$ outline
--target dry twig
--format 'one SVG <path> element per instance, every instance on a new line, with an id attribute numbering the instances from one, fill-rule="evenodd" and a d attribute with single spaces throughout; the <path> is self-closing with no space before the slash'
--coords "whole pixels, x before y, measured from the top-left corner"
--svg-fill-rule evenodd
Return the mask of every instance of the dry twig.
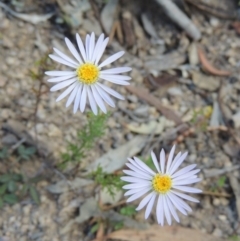
<path id="1" fill-rule="evenodd" d="M 164 116 L 170 120 L 174 121 L 177 125 L 182 123 L 181 118 L 172 110 L 162 105 L 160 101 L 155 97 L 149 93 L 146 89 L 138 87 L 139 88 L 132 86 L 126 86 L 126 89 L 130 92 L 136 95 L 140 98 L 146 101 L 156 107 Z"/>
<path id="2" fill-rule="evenodd" d="M 99 200 L 99 206 L 102 211 L 106 211 L 111 209 L 122 205 L 126 203 L 126 200 L 122 200 L 117 203 L 110 205 L 106 206 L 101 203 L 101 200 Z"/>
<path id="3" fill-rule="evenodd" d="M 208 191 L 204 191 L 201 193 L 200 194 L 204 195 L 215 196 L 220 197 L 224 197 L 228 198 L 232 196 L 229 194 L 224 193 L 220 193 Z"/>

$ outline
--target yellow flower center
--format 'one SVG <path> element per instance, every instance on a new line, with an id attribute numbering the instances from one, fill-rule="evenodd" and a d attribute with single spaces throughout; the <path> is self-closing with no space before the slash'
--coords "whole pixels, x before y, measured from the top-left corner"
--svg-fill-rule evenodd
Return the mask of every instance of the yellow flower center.
<path id="1" fill-rule="evenodd" d="M 166 175 L 156 174 L 153 179 L 152 181 L 153 189 L 157 192 L 163 194 L 167 193 L 171 188 L 172 186 L 172 181 L 170 177 L 171 176 Z"/>
<path id="2" fill-rule="evenodd" d="M 83 83 L 84 84 L 90 85 L 95 83 L 98 79 L 99 75 L 99 71 L 98 67 L 93 64 L 89 63 L 85 63 L 83 64 L 76 69 L 78 70 L 76 70 L 79 81 Z"/>

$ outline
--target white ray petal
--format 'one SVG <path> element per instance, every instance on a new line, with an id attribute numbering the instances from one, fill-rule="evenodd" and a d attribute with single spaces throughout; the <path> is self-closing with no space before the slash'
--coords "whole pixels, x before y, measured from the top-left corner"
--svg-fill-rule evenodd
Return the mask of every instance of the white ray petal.
<path id="1" fill-rule="evenodd" d="M 59 83 L 53 86 L 50 90 L 51 91 L 56 91 L 66 87 L 70 85 L 76 81 L 76 78 L 74 78 L 72 79 L 66 80 Z"/>
<path id="2" fill-rule="evenodd" d="M 143 187 L 142 187 L 140 188 L 131 189 L 125 192 L 124 195 L 125 196 L 129 196 L 139 192 L 147 188 Z"/>
<path id="3" fill-rule="evenodd" d="M 121 100 L 124 100 L 124 97 L 114 90 L 105 85 L 102 84 L 98 82 L 97 85 L 101 87 L 104 91 L 117 98 Z"/>
<path id="4" fill-rule="evenodd" d="M 97 86 L 95 86 L 98 92 L 101 97 L 109 106 L 114 107 L 115 107 L 115 106 L 114 102 L 111 98 L 101 87 Z"/>
<path id="5" fill-rule="evenodd" d="M 135 162 L 146 171 L 150 174 L 153 175 L 157 174 L 152 170 L 143 162 L 138 158 L 136 157 L 134 157 Z"/>
<path id="6" fill-rule="evenodd" d="M 142 181 L 141 179 L 134 177 L 124 176 L 123 175 L 120 179 L 127 182 L 134 183 L 138 183 Z M 144 180 L 143 180 L 144 182 L 146 181 Z"/>
<path id="7" fill-rule="evenodd" d="M 74 107 L 73 109 L 74 115 L 76 113 L 79 107 L 81 98 L 82 85 L 79 85 L 76 96 L 74 103 Z"/>
<path id="8" fill-rule="evenodd" d="M 145 197 L 143 199 L 139 204 L 137 208 L 135 209 L 138 211 L 142 209 L 144 207 L 145 207 L 152 197 L 153 196 L 156 194 L 153 192 L 150 193 Z"/>
<path id="9" fill-rule="evenodd" d="M 150 189 L 146 188 L 145 189 L 134 194 L 127 199 L 127 202 L 131 202 L 139 198 L 148 192 L 149 190 Z"/>
<path id="10" fill-rule="evenodd" d="M 132 169 L 137 172 L 142 174 L 142 175 L 147 177 L 148 176 L 153 176 L 151 175 L 150 175 L 148 171 L 140 166 L 133 160 L 130 159 L 129 162 L 131 163 L 126 163 L 127 166 L 132 165 L 133 165 L 133 167 L 131 166 Z"/>
<path id="11" fill-rule="evenodd" d="M 71 93 L 66 103 L 66 107 L 67 107 L 72 103 L 76 96 L 78 89 L 78 85 L 80 85 L 80 83 L 76 83 L 76 85 L 72 92 Z"/>
<path id="12" fill-rule="evenodd" d="M 90 38 L 89 34 L 86 35 L 85 43 L 86 57 L 87 61 L 89 61 L 89 52 Z"/>
<path id="13" fill-rule="evenodd" d="M 144 179 L 151 180 L 152 178 L 152 176 L 144 170 L 140 169 L 137 165 L 137 167 L 130 163 L 126 163 L 126 167 L 127 166 L 132 170 L 137 173 L 138 173 L 144 177 L 146 178 Z"/>
<path id="14" fill-rule="evenodd" d="M 177 171 L 172 177 L 174 181 L 175 181 L 184 179 L 192 177 L 196 177 L 195 173 L 196 174 L 201 170 L 199 169 L 195 169 L 197 170 L 193 170 L 183 174 L 175 176 L 176 173 L 177 175 Z M 181 168 L 180 172 L 182 170 Z"/>
<path id="15" fill-rule="evenodd" d="M 57 77 L 70 75 L 75 74 L 76 76 L 76 72 L 74 71 L 46 71 L 45 74 L 49 76 Z"/>
<path id="16" fill-rule="evenodd" d="M 152 177 L 150 175 L 146 177 L 147 176 L 140 174 L 142 173 L 132 171 L 130 170 L 123 170 L 124 173 L 130 176 L 131 176 L 144 179 L 148 180 L 152 180 Z"/>
<path id="17" fill-rule="evenodd" d="M 178 185 L 174 186 L 174 188 L 185 192 L 194 193 L 200 193 L 203 191 L 201 190 L 196 188 L 185 186 L 179 186 L 181 185 L 177 186 Z"/>
<path id="18" fill-rule="evenodd" d="M 159 173 L 160 173 L 160 170 L 158 161 L 154 152 L 152 150 L 151 153 L 151 157 L 156 168 Z"/>
<path id="19" fill-rule="evenodd" d="M 169 210 L 166 198 L 165 194 L 163 197 L 163 207 L 165 214 L 165 216 L 169 225 L 171 225 L 172 221 L 172 219 L 170 214 L 170 210 Z"/>
<path id="20" fill-rule="evenodd" d="M 150 200 L 147 206 L 145 213 L 145 218 L 146 220 L 149 216 L 152 210 L 154 202 L 155 202 L 156 194 L 154 191 L 153 195 Z"/>
<path id="21" fill-rule="evenodd" d="M 52 83 L 56 82 L 60 82 L 71 78 L 76 77 L 76 75 L 74 72 L 73 74 L 64 76 L 57 77 L 48 79 L 47 81 Z"/>
<path id="22" fill-rule="evenodd" d="M 169 194 L 170 192 L 173 197 L 174 195 L 174 199 L 177 201 L 178 205 L 185 209 L 186 211 L 191 212 L 192 210 L 190 206 L 183 200 L 174 194 L 170 191 Z"/>
<path id="23" fill-rule="evenodd" d="M 171 169 L 175 164 L 177 160 L 181 157 L 181 152 L 179 152 L 175 157 L 172 162 L 170 167 L 169 168 L 167 173 L 166 171 L 166 174 L 170 174 L 169 173 Z"/>
<path id="24" fill-rule="evenodd" d="M 87 88 L 86 90 L 87 86 L 85 85 L 84 84 L 81 97 L 80 106 L 80 111 L 83 112 L 84 112 L 86 104 L 87 96 Z"/>
<path id="25" fill-rule="evenodd" d="M 171 149 L 168 159 L 167 164 L 166 172 L 167 174 L 169 170 L 172 162 L 175 150 L 176 146 L 174 145 Z"/>
<path id="26" fill-rule="evenodd" d="M 122 85 L 130 85 L 130 83 L 129 82 L 117 79 L 109 78 L 101 78 L 115 84 Z"/>
<path id="27" fill-rule="evenodd" d="M 109 40 L 109 38 L 106 38 L 103 42 L 101 46 L 100 46 L 98 51 L 97 54 L 95 62 L 96 65 L 98 65 L 98 63 L 101 58 L 103 54 L 103 52 L 104 52 Z"/>
<path id="28" fill-rule="evenodd" d="M 121 51 L 111 56 L 104 61 L 99 65 L 99 68 L 101 68 L 109 64 L 110 64 L 118 59 L 123 56 L 124 52 L 125 51 Z"/>
<path id="29" fill-rule="evenodd" d="M 172 176 L 173 179 L 176 177 L 184 175 L 184 174 L 189 172 L 197 166 L 196 164 L 192 164 L 190 165 L 185 167 L 174 173 Z"/>
<path id="30" fill-rule="evenodd" d="M 116 74 L 128 72 L 132 70 L 132 68 L 128 67 L 116 67 L 118 68 L 113 68 L 105 70 L 100 71 L 100 74 L 106 74 L 104 75 L 111 74 Z"/>
<path id="31" fill-rule="evenodd" d="M 67 96 L 67 95 L 71 93 L 71 91 L 79 84 L 76 82 L 74 83 L 70 86 L 60 95 L 59 96 L 56 100 L 56 102 L 60 101 L 61 100 Z"/>
<path id="32" fill-rule="evenodd" d="M 99 77 L 108 81 L 114 80 L 125 81 L 131 80 L 131 77 L 129 76 L 121 75 L 117 75 L 103 74 L 101 72 Z"/>
<path id="33" fill-rule="evenodd" d="M 168 202 L 166 202 L 171 213 L 171 214 L 177 222 L 180 222 L 179 218 L 175 209 L 170 198 L 169 199 L 168 195 L 166 195 L 166 201 Z"/>
<path id="34" fill-rule="evenodd" d="M 164 171 L 165 159 L 165 152 L 163 148 L 160 153 L 160 165 L 161 171 L 164 175 Z"/>
<path id="35" fill-rule="evenodd" d="M 84 61 L 86 62 L 87 58 L 86 60 L 86 52 L 82 41 L 78 33 L 76 34 L 76 38 L 78 46 L 79 49 Z"/>
<path id="36" fill-rule="evenodd" d="M 196 183 L 202 180 L 201 178 L 195 178 L 191 179 L 186 179 L 178 181 L 174 182 L 176 181 L 173 181 L 173 187 L 174 189 L 175 185 L 177 186 L 182 185 L 189 185 L 195 183 Z"/>
<path id="37" fill-rule="evenodd" d="M 74 64 L 68 62 L 68 61 L 65 60 L 60 57 L 50 54 L 49 57 L 59 63 L 66 65 L 75 69 L 79 66 Z"/>
<path id="38" fill-rule="evenodd" d="M 94 63 L 95 61 L 100 48 L 101 48 L 101 47 L 103 43 L 104 38 L 104 34 L 101 34 L 98 39 L 95 47 L 91 61 Z"/>
<path id="39" fill-rule="evenodd" d="M 87 93 L 90 105 L 91 108 L 94 114 L 97 115 L 98 111 L 97 105 L 91 90 L 90 86 L 87 86 Z"/>
<path id="40" fill-rule="evenodd" d="M 157 215 L 158 224 L 161 224 L 162 227 L 164 224 L 164 219 L 165 213 L 164 215 L 163 200 L 163 195 L 159 195 L 157 205 L 157 211 L 156 215 Z"/>
<path id="41" fill-rule="evenodd" d="M 95 99 L 97 104 L 103 112 L 104 113 L 106 114 L 107 112 L 107 110 L 101 97 L 98 92 L 96 87 L 94 86 L 96 85 L 92 85 L 91 87 L 93 95 Z"/>
<path id="42" fill-rule="evenodd" d="M 89 61 L 93 62 L 93 56 L 95 45 L 95 35 L 93 31 L 91 34 L 89 45 Z"/>
<path id="43" fill-rule="evenodd" d="M 182 214 L 187 215 L 187 213 L 185 209 L 183 207 L 178 201 L 179 201 L 179 197 L 177 200 L 177 196 L 170 192 L 168 193 L 167 194 L 167 195 L 174 205 Z"/>
<path id="44" fill-rule="evenodd" d="M 137 164 L 134 159 L 130 158 L 127 158 L 130 163 L 135 167 L 133 168 L 137 170 L 136 171 L 138 170 L 149 175 L 148 171 L 147 171 L 142 167 Z"/>
<path id="45" fill-rule="evenodd" d="M 77 66 L 78 66 L 78 63 L 73 60 L 65 54 L 61 52 L 61 51 L 55 48 L 53 48 L 54 52 L 58 54 L 60 57 L 68 62 L 73 64 Z"/>
<path id="46" fill-rule="evenodd" d="M 177 169 L 182 163 L 185 159 L 188 154 L 186 151 L 185 153 L 180 156 L 176 161 L 175 164 L 172 165 L 169 171 L 170 176 L 171 175 L 174 174 L 174 173 Z"/>
<path id="47" fill-rule="evenodd" d="M 123 186 L 123 189 L 131 189 L 143 187 L 149 187 L 152 185 L 148 183 L 150 182 L 147 182 L 141 181 L 141 183 L 128 184 Z"/>
<path id="48" fill-rule="evenodd" d="M 69 39 L 65 37 L 65 41 L 68 48 L 72 54 L 81 65 L 83 62 L 78 52 L 74 46 Z"/>
<path id="49" fill-rule="evenodd" d="M 148 187 L 145 187 L 141 188 L 137 188 L 129 190 L 123 195 L 126 196 L 132 195 L 139 192 L 144 190 L 148 190 L 148 191 L 152 189 Z"/>
<path id="50" fill-rule="evenodd" d="M 189 201 L 196 202 L 194 203 L 199 203 L 199 200 L 196 199 L 186 194 L 180 193 L 176 191 L 172 190 L 171 191 L 171 192 L 180 197 Z"/>

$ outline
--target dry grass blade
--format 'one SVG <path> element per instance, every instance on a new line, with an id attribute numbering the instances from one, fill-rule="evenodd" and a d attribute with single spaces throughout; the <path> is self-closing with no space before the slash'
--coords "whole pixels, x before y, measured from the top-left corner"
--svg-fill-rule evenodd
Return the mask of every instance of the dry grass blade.
<path id="1" fill-rule="evenodd" d="M 211 74 L 219 76 L 229 76 L 231 73 L 228 71 L 220 70 L 216 68 L 210 63 L 206 57 L 205 53 L 204 52 L 201 48 L 198 48 L 198 53 L 200 61 L 203 66 L 204 69 Z"/>
<path id="2" fill-rule="evenodd" d="M 130 92 L 136 95 L 140 98 L 146 101 L 150 104 L 154 106 L 168 119 L 173 121 L 177 124 L 181 124 L 182 122 L 181 118 L 172 110 L 166 107 L 164 107 L 158 99 L 150 94 L 149 91 L 143 88 L 138 87 L 138 88 L 131 86 L 126 86 L 126 89 Z"/>

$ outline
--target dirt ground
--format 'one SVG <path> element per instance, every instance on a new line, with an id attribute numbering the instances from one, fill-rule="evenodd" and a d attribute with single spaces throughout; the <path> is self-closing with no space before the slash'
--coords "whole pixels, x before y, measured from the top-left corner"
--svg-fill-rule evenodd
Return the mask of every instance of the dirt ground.
<path id="1" fill-rule="evenodd" d="M 157 1 L 97 0 L 46 0 L 42 1 L 24 0 L 0 0 L 0 150 L 6 148 L 10 154 L 7 158 L 0 158 L 0 174 L 13 173 L 24 173 L 28 181 L 36 177 L 41 177 L 34 185 L 40 199 L 39 205 L 32 195 L 27 194 L 13 205 L 4 204 L 0 211 L 0 241 L 24 241 L 127 240 L 158 240 L 160 234 L 163 240 L 186 240 L 194 236 L 198 240 L 240 240 L 239 218 L 240 208 L 239 162 L 240 158 L 240 28 L 238 0 L 203 0 L 199 1 L 179 0 L 174 2 L 191 20 L 201 34 L 200 38 L 194 40 L 187 32 L 170 19 Z M 78 112 L 74 115 L 71 108 L 65 108 L 65 101 L 55 102 L 59 92 L 49 92 L 52 83 L 48 83 L 44 71 L 62 68 L 51 61 L 47 56 L 56 47 L 68 53 L 63 38 L 67 37 L 75 43 L 75 33 L 79 33 L 84 39 L 86 34 L 93 32 L 98 36 L 103 32 L 111 38 L 103 58 L 123 49 L 126 53 L 115 65 L 132 66 L 130 87 L 114 86 L 117 91 L 127 98 L 123 101 L 115 100 L 117 108 L 109 108 L 111 114 L 107 122 L 107 131 L 80 165 L 71 165 L 63 171 L 58 168 L 62 152 L 66 151 L 67 142 L 76 140 L 77 131 L 87 123 L 86 115 Z M 109 154 L 114 159 L 109 167 L 113 172 L 120 171 L 124 165 L 124 157 L 136 155 L 147 158 L 152 148 L 157 154 L 162 147 L 168 152 L 173 144 L 177 144 L 177 151 L 189 151 L 186 164 L 196 163 L 201 170 L 200 176 L 202 180 L 196 187 L 203 189 L 203 194 L 195 195 L 201 203 L 191 205 L 193 212 L 187 217 L 180 215 L 180 224 L 174 223 L 173 227 L 155 228 L 156 220 L 153 214 L 146 222 L 143 211 L 127 218 L 118 212 L 124 204 L 123 192 L 119 192 L 114 200 L 105 192 L 84 176 L 83 171 L 93 168 L 100 162 L 107 166 L 105 155 Z M 18 160 L 17 149 L 20 145 L 36 148 L 37 152 L 28 160 Z M 121 222 L 125 225 L 117 232 L 110 222 Z M 108 207 L 106 212 L 97 206 L 100 195 L 103 207 Z M 141 233 L 136 233 L 135 229 L 143 229 Z"/>

